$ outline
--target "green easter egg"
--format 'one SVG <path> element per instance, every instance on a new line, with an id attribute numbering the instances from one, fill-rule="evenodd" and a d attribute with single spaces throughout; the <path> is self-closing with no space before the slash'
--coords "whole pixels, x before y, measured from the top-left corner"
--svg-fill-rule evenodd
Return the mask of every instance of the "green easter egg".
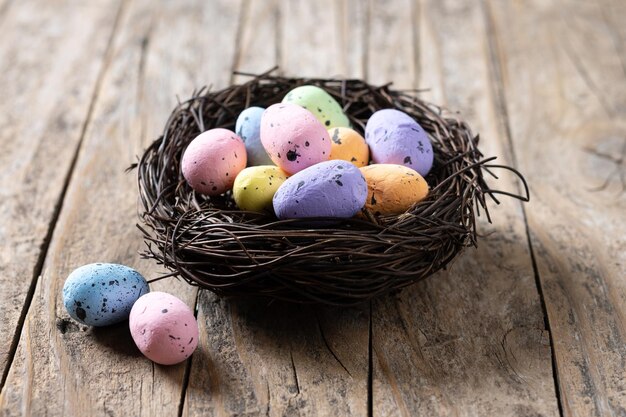
<path id="1" fill-rule="evenodd" d="M 333 97 L 320 87 L 309 85 L 304 85 L 290 90 L 281 102 L 286 103 L 293 103 L 301 106 L 309 111 L 328 129 L 336 127 L 350 127 L 350 123 L 348 118 L 344 113 L 340 105 Z"/>

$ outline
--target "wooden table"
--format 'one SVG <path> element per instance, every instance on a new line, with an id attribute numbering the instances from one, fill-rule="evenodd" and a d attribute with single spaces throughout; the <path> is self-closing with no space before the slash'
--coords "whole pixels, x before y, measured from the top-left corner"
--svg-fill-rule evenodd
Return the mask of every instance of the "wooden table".
<path id="1" fill-rule="evenodd" d="M 255 416 L 260 415 L 399 416 L 626 416 L 626 3 L 622 0 L 392 0 L 386 1 L 334 0 L 171 0 L 0 0 L 0 362 L 1 378 L 0 414 L 4 416 Z M 422 97 L 460 111 L 480 135 L 482 151 L 522 170 L 530 183 L 531 203 L 507 200 L 492 209 L 494 224 L 482 220 L 479 248 L 465 251 L 450 269 L 399 293 L 352 310 L 228 301 L 174 279 L 157 282 L 152 288 L 172 292 L 197 309 L 201 336 L 199 349 L 188 362 L 172 367 L 155 366 L 137 352 L 125 324 L 106 328 L 88 328 L 71 321 L 60 300 L 64 278 L 77 266 L 99 260 L 126 264 L 153 278 L 164 271 L 137 256 L 143 242 L 137 229 L 136 173 L 124 171 L 159 134 L 178 97 L 185 99 L 197 88 L 210 83 L 214 89 L 245 80 L 231 71 L 263 72 L 276 63 L 286 75 L 360 77 L 379 84 L 393 81 L 396 88 L 425 88 Z M 504 173 L 497 185 L 516 192 L 520 185 Z"/>

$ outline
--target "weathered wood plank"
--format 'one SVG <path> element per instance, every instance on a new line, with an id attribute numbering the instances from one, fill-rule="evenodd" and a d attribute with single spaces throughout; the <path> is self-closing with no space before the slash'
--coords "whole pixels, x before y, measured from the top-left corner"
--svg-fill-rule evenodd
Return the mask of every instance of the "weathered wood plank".
<path id="1" fill-rule="evenodd" d="M 342 27 L 347 22 L 338 22 L 343 14 L 337 12 L 341 2 L 326 1 L 314 2 L 304 0 L 280 1 L 281 27 L 279 45 L 281 52 L 280 61 L 282 72 L 290 75 L 318 77 L 322 76 L 331 77 L 339 74 L 345 56 L 342 46 Z"/>
<path id="2" fill-rule="evenodd" d="M 350 78 L 356 78 L 365 79 L 367 58 L 369 51 L 368 44 L 369 14 L 369 7 L 368 2 L 361 0 L 344 0 L 340 1 L 335 1 L 337 15 L 336 19 L 340 37 L 339 42 L 342 59 L 337 63 L 339 70 L 338 74 Z"/>
<path id="3" fill-rule="evenodd" d="M 49 242 L 50 224 L 55 221 L 68 173 L 82 136 L 93 96 L 119 6 L 119 1 L 104 0 L 85 3 L 76 1 L 28 1 L 0 4 L 0 89 L 2 97 L 0 106 L 0 243 L 0 372 L 3 376 L 14 350 L 26 305 L 30 302 L 30 291 L 40 272 L 44 253 Z"/>
<path id="4" fill-rule="evenodd" d="M 156 4 L 147 0 L 132 2 L 124 7 L 118 31 L 115 36 L 109 62 L 69 187 L 44 266 L 44 273 L 37 286 L 7 383 L 0 397 L 0 409 L 8 415 L 64 415 L 68 416 L 103 415 L 134 416 L 175 415 L 180 411 L 186 364 L 168 367 L 154 365 L 139 354 L 130 337 L 126 323 L 102 329 L 89 329 L 70 321 L 61 303 L 61 289 L 67 273 L 80 264 L 103 260 L 122 263 L 135 267 L 149 278 L 156 276 L 156 267 L 151 262 L 138 260 L 137 252 L 143 244 L 136 228 L 137 195 L 135 175 L 123 172 L 162 127 L 175 102 L 175 93 L 188 94 L 207 78 L 223 84 L 228 81 L 229 71 L 218 57 L 223 51 L 211 47 L 234 32 L 227 16 L 237 16 L 238 4 L 230 2 L 199 4 L 191 1 Z M 196 291 L 185 283 L 174 280 L 164 280 L 150 287 L 175 293 L 190 305 L 195 305 Z"/>
<path id="5" fill-rule="evenodd" d="M 528 207 L 527 216 L 540 280 L 552 333 L 562 409 L 566 416 L 626 415 L 626 284 L 624 280 L 626 273 L 626 202 L 624 190 L 626 142 L 626 125 L 623 121 L 626 111 L 626 70 L 624 53 L 626 9 L 623 2 L 529 2 L 524 4 L 496 1 L 487 3 L 487 14 L 491 21 L 493 66 L 502 73 L 503 105 L 508 111 L 511 138 L 519 164 L 528 177 L 534 200 Z"/>
<path id="6" fill-rule="evenodd" d="M 200 344 L 207 348 L 193 357 L 184 415 L 197 416 L 264 415 L 276 416 L 291 415 L 367 415 L 368 338 L 369 314 L 368 308 L 347 310 L 273 303 L 269 305 L 248 300 L 222 300 L 207 292 L 201 292 L 198 307 L 201 327 Z M 236 64 L 238 68 L 256 72 L 262 71 L 276 58 L 284 73 L 297 76 L 333 76 L 352 68 L 350 48 L 361 48 L 362 37 L 348 41 L 347 36 L 333 40 L 329 37 L 347 22 L 351 22 L 350 33 L 364 30 L 354 26 L 355 19 L 362 23 L 365 19 L 348 12 L 356 5 L 326 1 L 313 5 L 309 2 L 253 2 L 240 30 L 241 35 Z M 256 15 L 275 16 L 269 20 L 252 19 Z M 331 44 L 330 48 L 319 34 L 328 34 Z M 325 61 L 329 53 L 337 58 L 331 62 Z M 250 38 L 249 32 L 257 33 L 258 37 Z M 323 15 L 323 19 L 311 18 Z"/>
<path id="7" fill-rule="evenodd" d="M 201 344 L 207 348 L 194 355 L 184 415 L 206 416 L 255 415 L 281 416 L 286 415 L 366 415 L 367 344 L 368 311 L 335 309 L 276 303 L 270 305 L 243 300 L 222 300 L 207 292 L 202 292 L 199 301 L 199 316 L 201 320 Z"/>
<path id="8" fill-rule="evenodd" d="M 8 13 L 8 10 L 12 2 L 11 0 L 0 0 L 0 23 L 1 25 L 2 21 Z"/>
<path id="9" fill-rule="evenodd" d="M 418 42 L 414 42 L 417 37 L 417 28 L 414 23 L 417 17 L 418 9 L 416 2 L 412 0 L 401 0 L 381 1 L 369 0 L 367 50 L 368 60 L 364 63 L 368 81 L 374 84 L 385 84 L 392 81 L 395 89 L 410 89 L 416 87 L 419 74 Z"/>
<path id="10" fill-rule="evenodd" d="M 280 60 L 281 52 L 278 40 L 281 35 L 280 23 L 282 18 L 278 4 L 278 0 L 244 0 L 238 28 L 238 37 L 234 45 L 235 53 L 232 65 L 233 70 L 256 74 L 266 71 L 277 65 Z M 234 76 L 232 81 L 239 83 L 247 81 L 250 77 L 240 76 Z"/>
<path id="11" fill-rule="evenodd" d="M 522 211 L 518 202 L 502 199 L 504 203 L 492 209 L 494 224 L 490 226 L 483 217 L 480 226 L 479 249 L 468 249 L 449 269 L 403 291 L 399 295 L 382 299 L 373 304 L 373 415 L 402 416 L 425 415 L 457 416 L 490 415 L 506 416 L 529 415 L 556 416 L 558 410 L 552 375 L 549 336 L 545 329 L 539 295 L 535 284 Z M 420 87 L 432 89 L 425 98 L 458 110 L 482 136 L 481 148 L 486 155 L 500 155 L 502 162 L 509 162 L 506 138 L 497 123 L 497 112 L 492 95 L 483 16 L 479 3 L 426 0 L 416 5 L 418 36 L 407 26 L 396 28 L 396 33 L 404 33 L 404 40 L 395 39 L 394 44 L 419 42 Z M 396 51 L 391 48 L 386 51 L 380 50 L 375 62 L 393 61 Z M 378 78 L 396 79 L 395 67 L 373 66 L 383 71 Z M 515 183 L 505 175 L 496 186 L 515 191 Z M 412 77 L 400 66 L 400 77 L 410 83 Z M 372 28 L 370 32 L 385 34 L 384 30 Z M 393 23 L 372 21 L 389 27 Z M 378 41 L 383 44 L 388 42 L 384 37 Z"/>

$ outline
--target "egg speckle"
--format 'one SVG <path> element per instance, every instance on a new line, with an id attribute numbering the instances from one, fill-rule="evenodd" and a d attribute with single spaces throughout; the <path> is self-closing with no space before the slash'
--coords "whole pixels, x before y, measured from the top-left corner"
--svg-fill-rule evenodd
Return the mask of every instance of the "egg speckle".
<path id="1" fill-rule="evenodd" d="M 184 361 L 194 352 L 198 344 L 198 326 L 192 310 L 182 301 L 173 295 L 162 292 L 152 292 L 138 299 L 130 312 L 129 325 L 132 338 L 140 351 L 148 358 L 154 362 L 164 365 L 171 365 Z"/>
<path id="2" fill-rule="evenodd" d="M 247 159 L 246 149 L 242 140 L 232 131 L 220 128 L 215 128 L 198 135 L 188 146 L 183 155 L 181 163 L 183 175 L 189 185 L 199 193 L 207 195 L 219 195 L 232 188 L 234 180 L 238 173 L 246 167 Z"/>
<path id="3" fill-rule="evenodd" d="M 126 320 L 135 301 L 141 296 L 149 292 L 149 286 L 143 276 L 133 269 L 123 265 L 107 263 L 94 263 L 79 267 L 72 272 L 65 281 L 63 289 L 63 301 L 66 309 L 72 318 L 84 324 L 97 327 L 110 325 Z"/>

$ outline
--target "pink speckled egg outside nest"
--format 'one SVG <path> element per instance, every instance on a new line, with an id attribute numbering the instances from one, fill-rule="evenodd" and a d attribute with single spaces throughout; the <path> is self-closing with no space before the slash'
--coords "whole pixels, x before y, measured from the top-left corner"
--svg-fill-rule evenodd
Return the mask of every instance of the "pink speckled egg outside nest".
<path id="1" fill-rule="evenodd" d="M 214 128 L 199 135 L 188 145 L 181 162 L 183 175 L 189 185 L 199 193 L 211 196 L 221 194 L 232 188 L 235 179 L 239 172 L 245 168 L 247 163 L 247 157 L 245 145 L 241 138 L 231 131 L 223 128 Z"/>
<path id="2" fill-rule="evenodd" d="M 295 104 L 287 103 L 278 103 L 267 108 L 263 114 L 261 120 L 260 136 L 263 146 L 274 163 L 288 173 L 293 174 L 318 163 L 329 160 L 331 149 L 330 137 L 326 129 L 315 117 L 311 112 Z"/>
<path id="3" fill-rule="evenodd" d="M 196 349 L 198 342 L 198 326 L 192 310 L 182 301 L 173 295 L 162 292 L 151 292 L 141 297 L 135 302 L 129 316 L 129 323 L 131 335 L 139 350 L 148 358 L 156 363 L 164 365 L 171 365 L 179 363 L 188 358 Z"/>

